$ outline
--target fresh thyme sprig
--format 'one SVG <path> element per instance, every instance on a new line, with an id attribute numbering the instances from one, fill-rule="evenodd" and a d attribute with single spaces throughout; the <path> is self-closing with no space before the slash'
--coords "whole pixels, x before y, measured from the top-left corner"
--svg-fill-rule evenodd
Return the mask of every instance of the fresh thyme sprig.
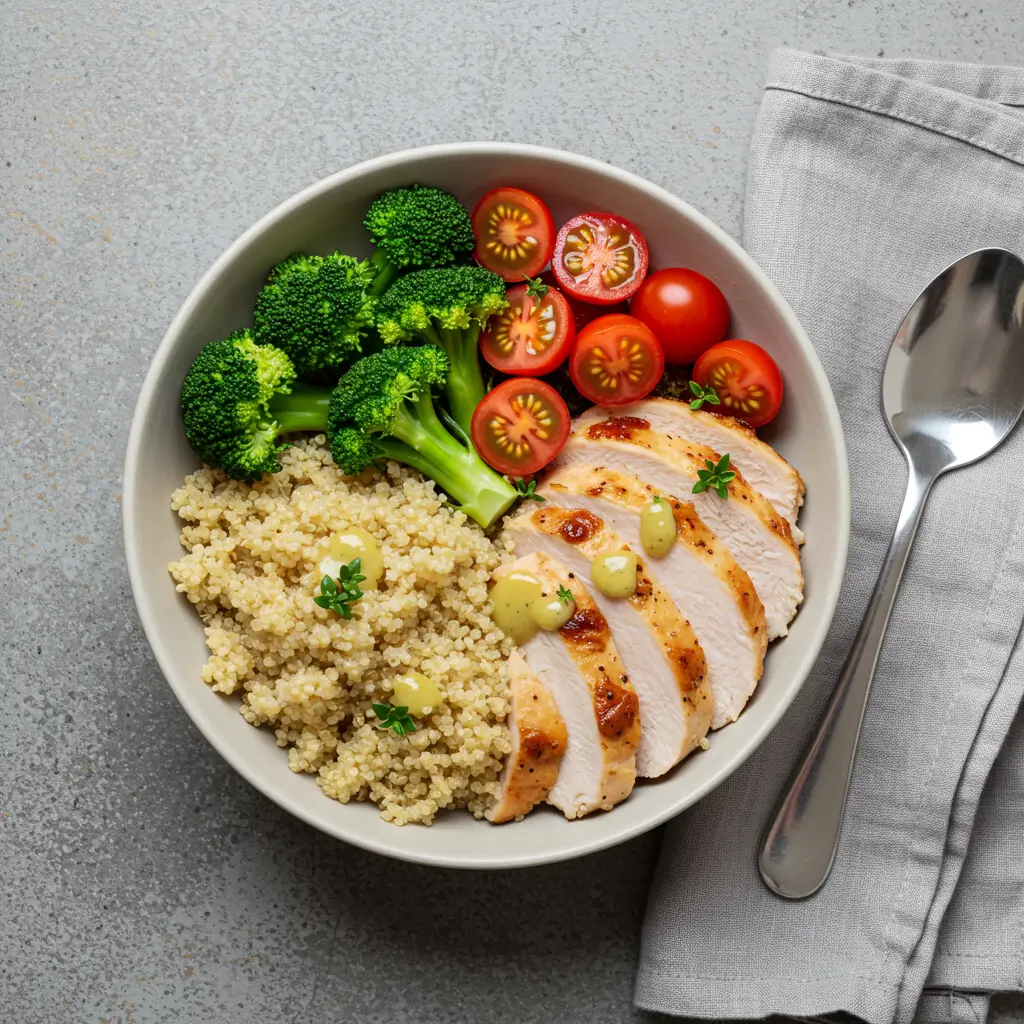
<path id="1" fill-rule="evenodd" d="M 532 500 L 542 502 L 546 500 L 542 495 L 535 493 L 537 482 L 535 479 L 528 482 L 521 478 L 518 478 L 512 481 L 521 500 Z"/>
<path id="2" fill-rule="evenodd" d="M 374 713 L 380 721 L 379 725 L 381 729 L 394 731 L 399 737 L 403 737 L 407 734 L 416 731 L 416 726 L 410 714 L 407 706 L 395 706 L 385 703 L 373 702 L 371 706 Z"/>
<path id="3" fill-rule="evenodd" d="M 724 499 L 728 497 L 728 484 L 736 477 L 736 473 L 729 468 L 731 456 L 727 453 L 721 456 L 717 464 L 705 458 L 706 469 L 697 471 L 698 479 L 691 491 L 695 494 L 711 489 L 716 490 L 720 497 Z"/>
<path id="4" fill-rule="evenodd" d="M 689 384 L 689 388 L 694 397 L 690 402 L 690 408 L 695 411 L 700 409 L 705 402 L 712 405 L 720 405 L 720 400 L 714 387 L 709 385 L 705 387 L 690 379 Z"/>
<path id="5" fill-rule="evenodd" d="M 364 594 L 358 584 L 366 580 L 365 575 L 361 574 L 361 560 L 357 557 L 348 563 L 339 567 L 337 580 L 326 574 L 322 579 L 320 586 L 321 593 L 314 598 L 314 603 L 321 607 L 334 612 L 345 619 L 352 619 L 351 604 L 361 598 Z"/>

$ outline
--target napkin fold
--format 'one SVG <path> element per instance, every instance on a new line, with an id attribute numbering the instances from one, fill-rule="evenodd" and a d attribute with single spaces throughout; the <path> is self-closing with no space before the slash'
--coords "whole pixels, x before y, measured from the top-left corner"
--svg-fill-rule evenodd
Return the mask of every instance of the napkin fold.
<path id="1" fill-rule="evenodd" d="M 774 54 L 750 153 L 743 242 L 792 305 L 819 353 L 840 409 L 849 452 L 853 498 L 851 550 L 838 610 L 817 665 L 784 720 L 751 759 L 722 786 L 668 828 L 645 922 L 635 999 L 642 1008 L 695 1017 L 821 1016 L 843 1010 L 873 1023 L 984 1021 L 990 992 L 1024 989 L 1024 727 L 1012 725 L 1024 691 L 1024 500 L 1024 430 L 1018 430 L 988 460 L 940 479 L 933 491 L 883 647 L 857 760 L 837 863 L 827 886 L 806 902 L 785 902 L 764 889 L 755 867 L 759 838 L 787 778 L 817 722 L 855 634 L 897 519 L 907 474 L 879 410 L 880 375 L 894 330 L 921 289 L 950 262 L 976 248 L 999 245 L 1024 255 L 1024 68 L 854 59 L 781 51 Z"/>

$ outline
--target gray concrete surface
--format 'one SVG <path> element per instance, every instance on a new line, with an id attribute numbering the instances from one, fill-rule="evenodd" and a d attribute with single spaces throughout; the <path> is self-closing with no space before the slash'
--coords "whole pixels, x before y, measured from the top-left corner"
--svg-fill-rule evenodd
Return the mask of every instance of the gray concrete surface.
<path id="1" fill-rule="evenodd" d="M 292 820 L 235 776 L 193 729 L 160 677 L 136 620 L 120 551 L 119 480 L 130 412 L 151 355 L 171 317 L 203 269 L 257 216 L 325 173 L 390 150 L 447 139 L 521 140 L 574 149 L 632 169 L 687 198 L 737 234 L 746 150 L 767 54 L 778 43 L 841 52 L 1013 62 L 1024 34 L 1021 0 L 839 0 L 536 2 L 378 0 L 155 4 L 124 0 L 0 2 L 0 496 L 0 676 L 5 712 L 0 734 L 0 1022 L 13 1024 L 187 1022 L 621 1022 L 651 1019 L 630 1009 L 630 992 L 644 897 L 657 849 L 656 834 L 574 864 L 514 874 L 469 875 L 394 864 L 335 842 Z M 1004 1001 L 998 1016 L 1024 1020 L 1021 1002 Z M 395 896 L 384 903 L 373 896 L 384 883 Z"/>

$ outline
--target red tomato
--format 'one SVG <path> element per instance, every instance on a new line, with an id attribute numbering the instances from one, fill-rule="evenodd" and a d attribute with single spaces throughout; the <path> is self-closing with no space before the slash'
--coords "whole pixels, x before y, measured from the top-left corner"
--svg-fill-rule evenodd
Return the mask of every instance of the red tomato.
<path id="1" fill-rule="evenodd" d="M 510 282 L 519 282 L 526 276 L 536 276 L 548 262 L 552 253 L 555 231 L 553 218 L 546 204 L 532 193 L 514 187 L 501 187 L 486 193 L 477 203 L 472 214 L 472 225 L 477 242 L 474 254 L 480 264 Z"/>
<path id="2" fill-rule="evenodd" d="M 722 292 L 712 281 L 694 270 L 683 268 L 667 268 L 650 274 L 642 284 L 630 303 L 630 313 L 644 322 L 655 333 L 662 345 L 666 361 L 671 364 L 690 365 L 707 349 L 725 337 L 729 322 L 729 310 Z"/>
<path id="3" fill-rule="evenodd" d="M 578 299 L 601 305 L 610 305 L 626 300 L 636 292 L 644 278 L 648 265 L 648 251 L 646 242 L 640 233 L 628 220 L 609 213 L 592 212 L 578 215 L 570 219 L 559 231 L 552 258 L 552 269 L 561 288 Z"/>
<path id="4" fill-rule="evenodd" d="M 483 356 L 490 365 L 501 372 L 514 375 L 543 375 L 553 370 L 567 358 L 576 332 L 570 307 L 562 294 L 539 279 L 532 279 L 527 283 L 508 290 L 506 294 L 509 304 L 501 314 L 491 317 L 480 343 Z"/>
<path id="5" fill-rule="evenodd" d="M 644 397 L 655 387 L 661 377 L 664 367 L 664 357 L 658 340 L 647 326 L 632 316 L 621 314 L 611 314 L 596 319 L 580 332 L 570 357 L 569 370 L 574 385 L 583 396 L 596 404 L 607 405 L 626 404 Z"/>
<path id="6" fill-rule="evenodd" d="M 726 340 L 709 348 L 696 362 L 692 374 L 693 380 L 702 385 L 714 387 L 721 403 L 714 411 L 723 412 L 743 420 L 751 427 L 760 427 L 772 420 L 778 412 L 783 398 L 783 381 L 777 365 L 769 354 L 759 346 L 747 340 Z"/>
<path id="7" fill-rule="evenodd" d="M 515 377 L 505 381 L 489 392 L 475 410 L 471 425 L 472 440 L 483 459 L 498 472 L 514 477 L 520 477 L 537 472 L 554 458 L 564 445 L 571 428 L 570 415 L 565 402 L 552 387 L 541 381 L 526 377 Z"/>
<path id="8" fill-rule="evenodd" d="M 585 326 L 599 316 L 615 313 L 627 313 L 629 309 L 628 304 L 624 301 L 611 306 L 605 305 L 597 305 L 593 303 L 584 301 L 570 294 L 562 294 L 572 312 L 575 323 L 575 329 L 577 333 Z M 553 287 L 558 287 L 558 282 L 554 273 L 550 269 L 543 272 L 540 277 L 543 282 Z"/>

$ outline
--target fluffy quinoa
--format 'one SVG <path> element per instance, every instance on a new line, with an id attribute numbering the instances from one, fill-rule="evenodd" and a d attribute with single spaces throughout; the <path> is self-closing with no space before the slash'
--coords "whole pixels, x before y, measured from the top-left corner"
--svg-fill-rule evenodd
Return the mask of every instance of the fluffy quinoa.
<path id="1" fill-rule="evenodd" d="M 465 807 L 479 818 L 497 797 L 500 768 L 512 745 L 505 722 L 508 706 L 507 657 L 512 645 L 490 620 L 487 583 L 494 569 L 511 556 L 502 542 L 491 540 L 462 514 L 444 507 L 433 483 L 398 465 L 356 479 L 344 477 L 333 463 L 322 436 L 299 442 L 282 454 L 283 471 L 254 484 L 235 481 L 208 467 L 190 475 L 172 497 L 172 507 L 184 522 L 180 538 L 187 553 L 168 567 L 177 587 L 196 607 L 205 625 L 210 656 L 201 675 L 217 693 L 241 695 L 241 713 L 251 725 L 272 728 L 292 771 L 315 774 L 324 794 L 340 801 L 372 800 L 386 821 L 429 824 L 440 808 Z M 332 532 L 357 526 L 369 531 L 381 545 L 386 571 L 379 587 L 354 603 L 349 621 L 314 604 L 320 577 L 319 565 Z M 433 714 L 416 720 L 417 730 L 403 738 L 379 728 L 369 705 L 391 699 L 392 679 L 412 669 L 425 673 L 439 685 L 445 701 Z"/>

